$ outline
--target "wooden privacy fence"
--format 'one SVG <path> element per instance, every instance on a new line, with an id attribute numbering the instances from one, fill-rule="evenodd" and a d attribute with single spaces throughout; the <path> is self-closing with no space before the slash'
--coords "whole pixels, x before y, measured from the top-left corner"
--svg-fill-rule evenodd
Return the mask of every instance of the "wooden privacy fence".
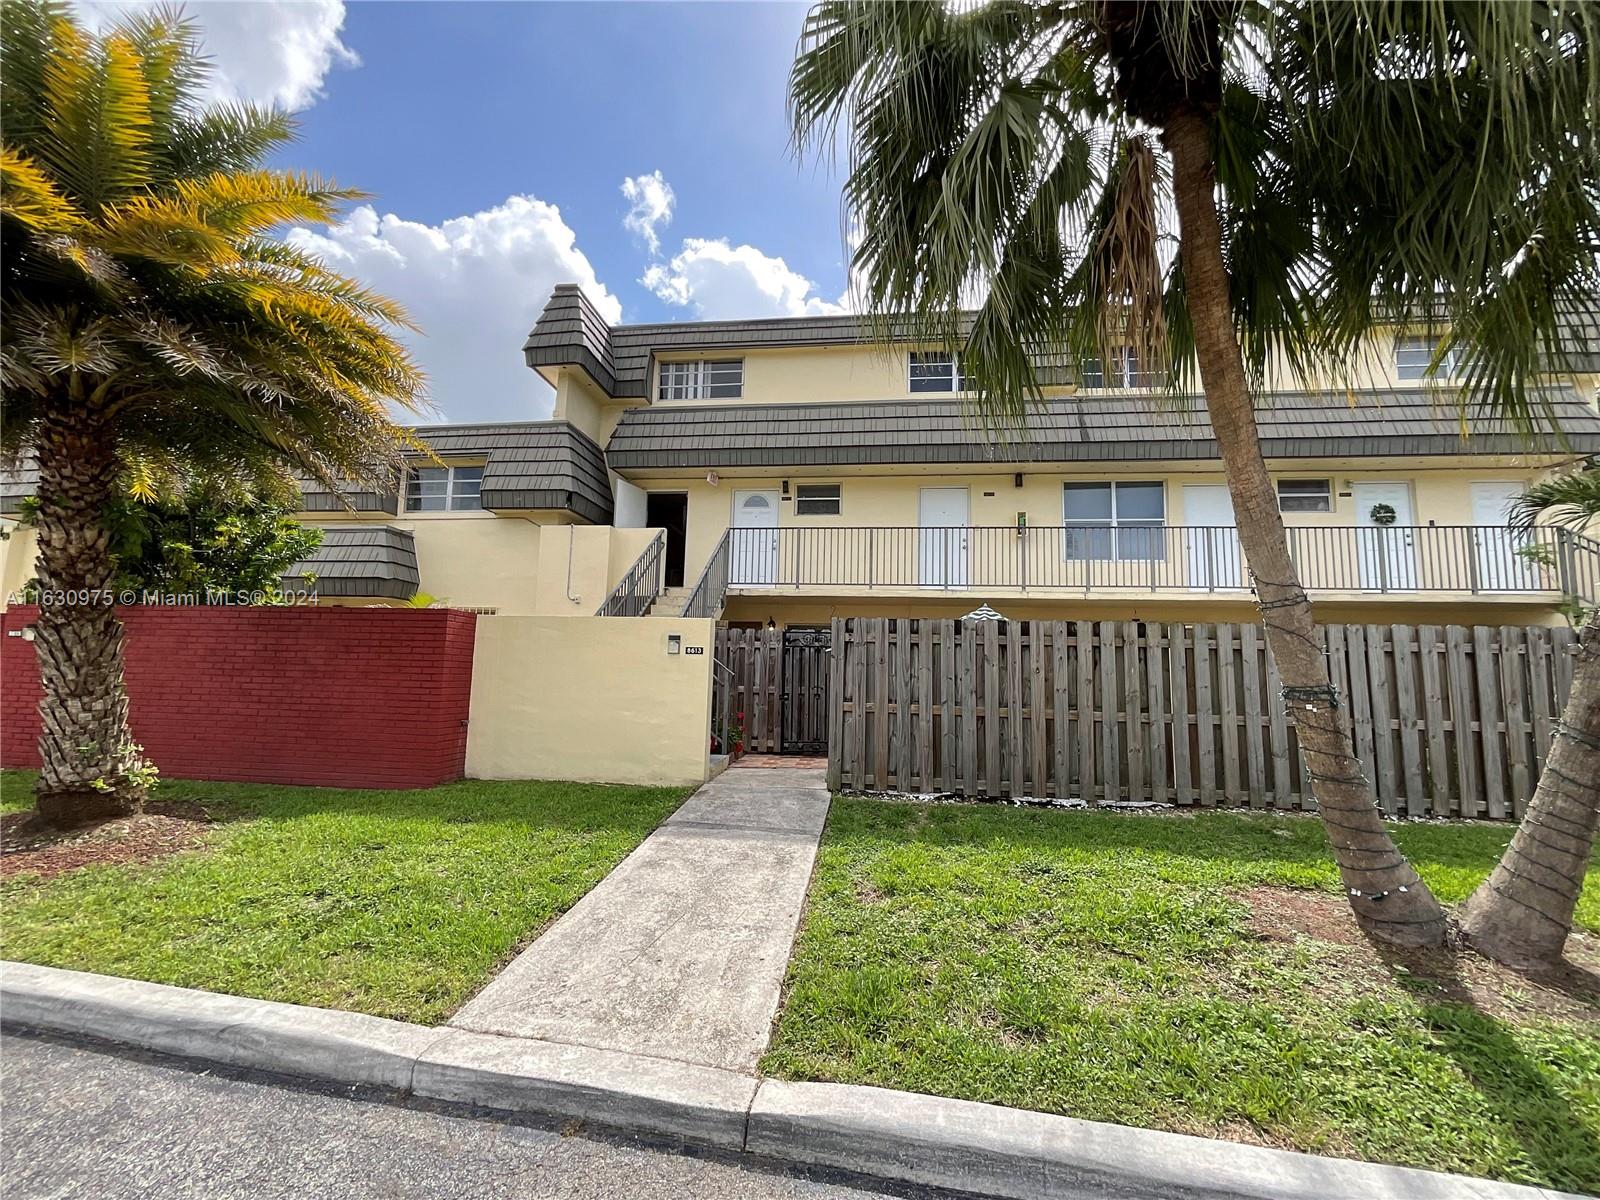
<path id="1" fill-rule="evenodd" d="M 1016 797 L 1311 809 L 1293 726 L 1277 699 L 1281 685 L 1259 625 L 1123 622 L 988 622 L 855 618 L 833 622 L 829 772 L 833 788 Z M 1570 629 L 1479 626 L 1329 625 L 1322 632 L 1334 683 L 1353 720 L 1353 742 L 1386 813 L 1409 816 L 1520 817 L 1538 777 L 1571 682 L 1574 635 Z"/>

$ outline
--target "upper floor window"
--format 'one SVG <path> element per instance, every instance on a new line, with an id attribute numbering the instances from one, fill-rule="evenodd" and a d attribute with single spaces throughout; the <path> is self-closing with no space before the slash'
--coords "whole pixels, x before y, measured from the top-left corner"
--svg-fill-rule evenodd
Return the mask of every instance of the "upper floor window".
<path id="1" fill-rule="evenodd" d="M 1085 388 L 1098 389 L 1108 388 L 1119 389 L 1147 388 L 1152 385 L 1152 373 L 1141 369 L 1134 347 L 1124 345 L 1110 347 L 1109 366 L 1098 357 L 1085 360 L 1082 376 L 1082 384 Z"/>
<path id="2" fill-rule="evenodd" d="M 943 393 L 964 392 L 970 390 L 968 378 L 964 373 L 959 355 L 947 352 L 910 352 L 909 357 L 909 371 L 908 388 L 911 393 Z"/>
<path id="3" fill-rule="evenodd" d="M 1331 479 L 1281 479 L 1276 483 L 1280 512 L 1332 512 Z"/>
<path id="4" fill-rule="evenodd" d="M 686 362 L 664 362 L 659 365 L 658 400 L 738 399 L 742 397 L 743 361 L 739 359 L 726 360 L 697 360 Z"/>
<path id="5" fill-rule="evenodd" d="M 1064 485 L 1065 558 L 1071 560 L 1108 559 L 1143 560 L 1164 558 L 1165 491 L 1160 481 L 1069 483 Z"/>
<path id="6" fill-rule="evenodd" d="M 840 484 L 800 484 L 796 486 L 795 501 L 795 515 L 800 516 L 840 516 L 842 505 L 842 490 Z"/>
<path id="7" fill-rule="evenodd" d="M 418 467 L 407 471 L 405 512 L 429 512 L 459 510 L 477 510 L 481 508 L 480 496 L 483 466 Z"/>
<path id="8" fill-rule="evenodd" d="M 1465 362 L 1465 354 L 1461 347 L 1453 347 L 1444 354 L 1436 371 L 1430 376 L 1429 367 L 1441 339 L 1424 335 L 1405 335 L 1396 338 L 1394 350 L 1397 379 L 1404 381 L 1417 381 L 1429 378 L 1447 378 L 1460 374 Z"/>

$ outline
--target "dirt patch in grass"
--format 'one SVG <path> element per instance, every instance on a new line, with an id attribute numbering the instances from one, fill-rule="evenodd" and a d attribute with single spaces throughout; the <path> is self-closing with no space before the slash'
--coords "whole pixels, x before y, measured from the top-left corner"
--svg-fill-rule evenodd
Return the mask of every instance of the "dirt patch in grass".
<path id="1" fill-rule="evenodd" d="M 203 841 L 213 821 L 199 804 L 177 801 L 153 803 L 144 812 L 128 817 L 116 818 L 64 831 L 40 822 L 32 811 L 7 813 L 0 817 L 0 880 L 25 875 L 44 881 L 83 867 L 148 862 L 194 847 Z"/>
<path id="2" fill-rule="evenodd" d="M 1292 945 L 1306 939 L 1318 944 L 1323 989 L 1362 990 L 1385 984 L 1397 985 L 1424 998 L 1467 1004 L 1490 1016 L 1514 1020 L 1540 1018 L 1572 1023 L 1600 1025 L 1600 938 L 1579 932 L 1569 938 L 1565 963 L 1551 971 L 1521 972 L 1500 966 L 1467 949 L 1405 950 L 1375 945 L 1358 929 L 1351 911 L 1340 896 L 1318 891 L 1261 886 L 1240 893 L 1238 897 L 1249 909 L 1249 932 L 1260 942 Z"/>

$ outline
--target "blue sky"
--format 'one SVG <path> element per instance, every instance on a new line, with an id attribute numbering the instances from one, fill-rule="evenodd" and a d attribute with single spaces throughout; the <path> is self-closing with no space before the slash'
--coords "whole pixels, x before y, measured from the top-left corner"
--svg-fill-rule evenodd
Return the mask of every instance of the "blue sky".
<path id="1" fill-rule="evenodd" d="M 216 94 L 281 104 L 298 112 L 302 138 L 277 157 L 280 166 L 316 171 L 373 194 L 336 226 L 290 231 L 289 237 L 406 304 L 427 335 L 412 346 L 433 380 L 433 400 L 444 420 L 539 419 L 549 414 L 551 394 L 521 362 L 520 344 L 554 282 L 580 282 L 610 319 L 635 322 L 839 311 L 845 289 L 837 172 L 790 154 L 784 88 L 806 6 L 786 3 L 469 3 L 312 0 L 194 0 L 188 5 L 217 68 Z M 82 1 L 92 19 L 101 23 L 138 0 Z"/>

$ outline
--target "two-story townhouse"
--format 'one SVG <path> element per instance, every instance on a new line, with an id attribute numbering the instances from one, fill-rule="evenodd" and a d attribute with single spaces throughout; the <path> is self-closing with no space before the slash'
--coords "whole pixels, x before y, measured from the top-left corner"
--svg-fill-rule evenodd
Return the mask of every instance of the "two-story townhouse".
<path id="1" fill-rule="evenodd" d="M 1103 364 L 1040 363 L 1046 396 L 1022 432 L 1001 440 L 987 434 L 964 399 L 959 355 L 910 344 L 886 351 L 850 316 L 607 327 L 577 287 L 558 287 L 525 344 L 526 360 L 556 388 L 555 416 L 602 443 L 613 480 L 615 523 L 665 529 L 665 591 L 655 608 L 784 627 L 849 615 L 958 616 L 984 603 L 1017 618 L 1252 620 L 1253 608 L 1221 464 L 1201 401 L 1167 405 L 1124 350 Z M 1547 381 L 1541 396 L 1562 432 L 1531 443 L 1506 427 L 1478 424 L 1467 437 L 1445 390 L 1427 372 L 1438 335 L 1403 326 L 1378 331 L 1345 378 L 1316 391 L 1277 389 L 1261 405 L 1262 438 L 1303 578 L 1327 621 L 1516 622 L 1554 621 L 1562 589 L 1593 592 L 1596 563 L 1587 540 L 1508 531 L 1505 504 L 1530 480 L 1600 449 L 1600 421 L 1591 398 L 1600 369 L 1600 333 L 1591 319 L 1573 322 L 1567 365 L 1585 373 Z"/>
<path id="2" fill-rule="evenodd" d="M 419 427 L 439 461 L 418 460 L 392 490 L 334 495 L 307 484 L 302 519 L 326 527 L 324 546 L 287 579 L 311 572 L 323 603 L 395 604 L 418 598 L 505 614 L 679 613 L 785 628 L 851 615 L 959 616 L 985 603 L 1015 618 L 1249 621 L 1255 614 L 1222 469 L 1201 401 L 1169 405 L 1124 349 L 1098 364 L 1039 363 L 1046 399 L 1010 438 L 991 437 L 969 410 L 958 354 L 908 343 L 884 349 L 853 316 L 608 326 L 575 285 L 557 286 L 523 347 L 527 363 L 555 388 L 553 419 L 539 422 Z M 1505 503 L 1530 480 L 1600 450 L 1600 420 L 1592 400 L 1600 373 L 1600 321 L 1588 314 L 1571 321 L 1565 376 L 1548 378 L 1540 395 L 1562 431 L 1533 442 L 1497 425 L 1464 429 L 1445 389 L 1427 376 L 1438 334 L 1404 325 L 1378 330 L 1342 379 L 1310 392 L 1281 385 L 1261 402 L 1261 434 L 1302 576 L 1328 622 L 1555 623 L 1563 594 L 1595 595 L 1600 559 L 1590 541 L 1549 530 L 1521 536 L 1506 529 Z M 32 573 L 26 531 L 5 543 L 4 584 L 9 595 Z M 0 480 L 0 514 L 13 513 L 32 483 L 26 467 Z"/>

